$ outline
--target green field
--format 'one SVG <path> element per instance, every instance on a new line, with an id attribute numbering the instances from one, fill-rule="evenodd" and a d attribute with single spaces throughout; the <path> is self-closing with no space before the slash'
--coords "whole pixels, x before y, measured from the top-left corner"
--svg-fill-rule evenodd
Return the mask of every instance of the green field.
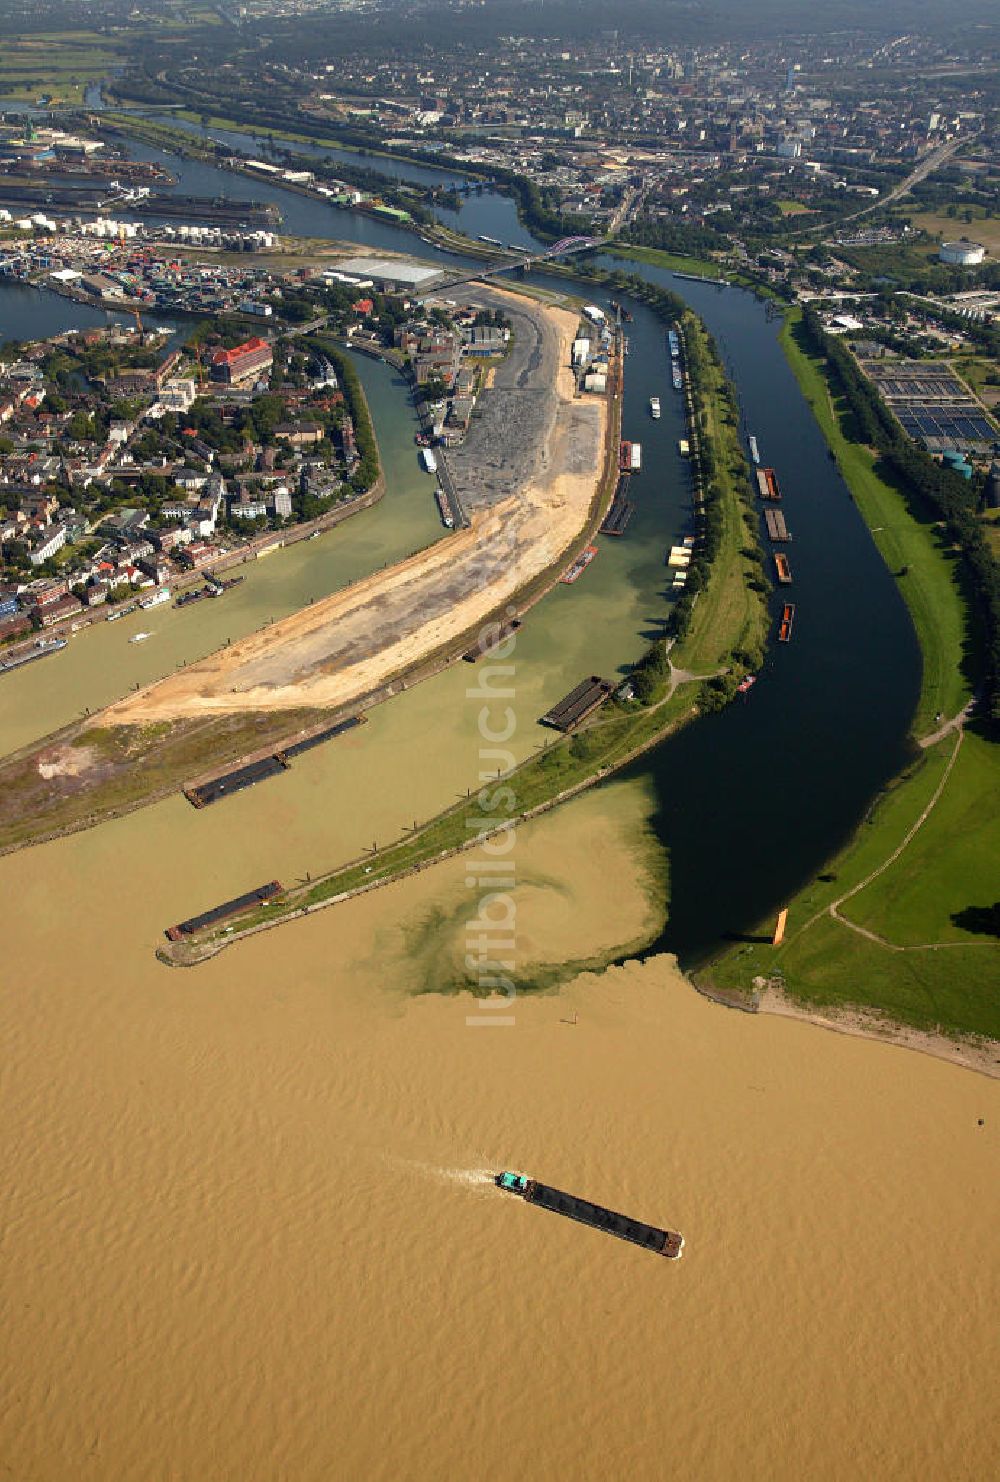
<path id="1" fill-rule="evenodd" d="M 859 1008 L 926 1030 L 1000 1038 L 1000 934 L 989 909 L 1000 900 L 1000 749 L 971 726 L 917 752 L 910 767 L 877 799 L 847 847 L 789 905 L 787 933 L 781 948 L 771 947 L 768 930 L 725 954 L 702 975 L 707 983 L 749 995 L 761 980 L 777 983 L 790 997 L 812 1005 Z M 877 477 L 871 452 L 843 437 L 844 407 L 832 398 L 821 361 L 806 351 L 796 335 L 798 316 L 793 312 L 783 330 L 784 349 L 890 569 L 909 568 L 899 583 L 914 619 L 924 656 L 923 686 L 915 726 L 918 735 L 934 731 L 934 711 L 955 715 L 970 695 L 960 670 L 969 627 L 951 553 L 942 548 L 934 525 L 911 516 L 901 494 Z"/>
<path id="2" fill-rule="evenodd" d="M 846 851 L 790 905 L 787 940 L 778 950 L 762 941 L 736 948 L 712 967 L 707 975 L 716 986 L 749 991 L 757 977 L 778 981 L 789 996 L 815 1005 L 865 1007 L 917 1028 L 1000 1038 L 1000 943 L 980 918 L 1000 897 L 1000 751 L 988 741 L 968 730 L 959 744 L 955 733 L 944 739 L 910 775 L 883 797 Z M 839 919 L 830 914 L 830 904 L 842 900 Z M 852 928 L 851 922 L 882 939 L 877 941 Z M 883 872 L 857 890 L 879 868 Z M 925 822 L 912 831 L 929 806 Z"/>
<path id="3" fill-rule="evenodd" d="M 105 38 L 85 33 L 53 33 L 48 35 L 14 39 L 5 38 L 0 55 L 0 111 L 5 100 L 32 101 L 41 96 L 69 105 L 82 103 L 87 84 L 105 77 L 110 69 L 123 60 L 124 54 Z"/>
<path id="4" fill-rule="evenodd" d="M 965 236 L 985 246 L 992 256 L 1000 255 L 1000 217 L 985 218 L 984 208 L 962 206 L 954 218 L 948 216 L 945 210 L 923 212 L 910 216 L 912 226 L 921 228 L 932 237 L 941 236 L 945 241 L 957 240 Z M 971 213 L 974 219 L 969 223 L 965 218 L 967 208 Z"/>
<path id="5" fill-rule="evenodd" d="M 723 270 L 719 263 L 711 259 L 705 259 L 670 253 L 657 249 L 630 245 L 617 245 L 613 248 L 612 255 L 622 259 L 638 261 L 670 271 L 690 273 L 705 277 L 719 278 L 723 276 Z"/>
<path id="6" fill-rule="evenodd" d="M 832 394 L 822 361 L 805 347 L 800 333 L 800 311 L 789 313 L 780 339 L 800 386 L 836 458 L 838 465 L 889 569 L 897 575 L 899 587 L 915 626 L 923 658 L 921 695 L 912 726 L 917 737 L 934 732 L 938 713 L 948 717 L 957 714 L 971 697 L 971 687 L 961 671 L 964 648 L 971 640 L 969 617 L 958 583 L 956 555 L 941 540 L 935 522 L 912 513 L 903 494 L 877 474 L 874 454 L 865 446 L 848 440 L 842 428 L 847 415 L 843 401 Z"/>
<path id="7" fill-rule="evenodd" d="M 992 895 L 1000 898 L 1000 759 L 995 746 L 970 730 L 964 737 L 943 792 L 927 820 L 895 864 L 856 895 L 843 909 L 847 918 L 903 946 L 918 946 L 927 942 L 967 942 L 976 935 L 955 921 L 967 907 L 993 904 L 982 897 L 992 878 L 996 888 Z M 948 869 L 943 873 L 936 868 L 939 859 L 948 859 Z"/>

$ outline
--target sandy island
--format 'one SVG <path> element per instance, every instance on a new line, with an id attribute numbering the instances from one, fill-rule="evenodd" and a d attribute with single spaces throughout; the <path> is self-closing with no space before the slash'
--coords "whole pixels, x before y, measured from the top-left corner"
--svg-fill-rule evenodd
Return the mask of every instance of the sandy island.
<path id="1" fill-rule="evenodd" d="M 105 714 L 107 724 L 131 724 L 241 711 L 343 706 L 367 695 L 481 622 L 568 552 L 584 528 L 601 475 L 609 417 L 608 402 L 577 397 L 570 362 L 578 314 L 494 289 L 476 290 L 476 298 L 504 301 L 535 334 L 535 344 L 519 349 L 524 364 L 507 396 L 521 391 L 531 397 L 540 434 L 532 454 L 512 475 L 507 489 L 472 512 L 470 527 L 291 616 L 113 705 Z M 539 416 L 538 397 L 546 398 Z"/>

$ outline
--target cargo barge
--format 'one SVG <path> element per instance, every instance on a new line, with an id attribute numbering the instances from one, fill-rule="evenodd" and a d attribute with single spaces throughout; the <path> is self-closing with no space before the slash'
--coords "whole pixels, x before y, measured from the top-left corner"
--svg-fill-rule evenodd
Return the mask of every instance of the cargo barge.
<path id="1" fill-rule="evenodd" d="M 672 360 L 677 360 L 680 355 L 680 342 L 678 333 L 673 330 L 669 330 L 667 334 L 668 349 Z"/>
<path id="2" fill-rule="evenodd" d="M 751 435 L 749 438 L 749 448 L 753 462 L 756 466 L 760 462 L 759 451 L 757 441 L 755 436 Z"/>
<path id="3" fill-rule="evenodd" d="M 571 584 L 578 580 L 586 568 L 598 553 L 598 547 L 589 544 L 570 566 L 559 580 L 564 584 Z"/>
<path id="4" fill-rule="evenodd" d="M 769 537 L 773 542 L 781 543 L 790 541 L 792 537 L 787 529 L 783 515 L 780 511 L 769 508 L 764 511 L 766 528 Z"/>
<path id="5" fill-rule="evenodd" d="M 522 623 L 518 618 L 502 624 L 487 625 L 484 629 L 479 642 L 461 656 L 464 662 L 475 663 L 481 658 L 489 656 L 515 635 Z"/>
<path id="6" fill-rule="evenodd" d="M 600 533 L 619 537 L 623 535 L 634 511 L 634 504 L 627 498 L 630 482 L 630 475 L 624 472 L 619 478 L 614 497 L 600 528 Z"/>
<path id="7" fill-rule="evenodd" d="M 272 755 L 243 765 L 200 784 L 184 788 L 184 795 L 198 810 L 279 773 L 285 769 L 285 764 L 278 760 L 276 756 Z"/>
<path id="8" fill-rule="evenodd" d="M 63 649 L 67 646 L 67 639 L 53 638 L 51 639 L 39 639 L 29 648 L 0 659 L 0 673 L 12 671 L 34 662 Z"/>
<path id="9" fill-rule="evenodd" d="M 435 491 L 435 498 L 442 523 L 449 530 L 454 528 L 454 517 L 444 489 L 439 485 Z"/>
<path id="10" fill-rule="evenodd" d="M 782 553 L 775 553 L 774 560 L 778 580 L 780 584 L 791 584 L 793 579 L 788 558 Z"/>
<path id="11" fill-rule="evenodd" d="M 283 747 L 274 754 L 277 761 L 287 767 L 291 759 L 352 730 L 364 723 L 365 715 L 355 715 L 337 723 L 325 727 Z"/>
<path id="12" fill-rule="evenodd" d="M 280 894 L 284 888 L 278 880 L 273 881 L 230 900 L 206 912 L 183 921 L 165 930 L 165 934 L 168 939 L 175 942 L 185 937 L 263 904 Z"/>
<path id="13" fill-rule="evenodd" d="M 619 470 L 624 473 L 637 473 L 641 470 L 642 448 L 640 443 L 624 440 L 620 443 Z"/>
<path id="14" fill-rule="evenodd" d="M 659 397 L 652 396 L 649 403 L 650 415 L 654 420 L 661 418 L 661 406 Z"/>
<path id="15" fill-rule="evenodd" d="M 779 624 L 778 637 L 778 642 L 789 642 L 794 622 L 796 608 L 794 604 L 786 603 L 783 607 L 782 616 Z"/>
<path id="16" fill-rule="evenodd" d="M 494 1182 L 501 1190 L 518 1195 L 528 1203 L 573 1219 L 669 1259 L 678 1259 L 682 1254 L 684 1239 L 679 1233 L 648 1224 L 513 1172 L 505 1171 L 494 1176 Z"/>
<path id="17" fill-rule="evenodd" d="M 760 496 L 763 500 L 773 502 L 780 502 L 782 497 L 779 484 L 774 469 L 766 467 L 757 470 L 756 477 Z"/>
<path id="18" fill-rule="evenodd" d="M 422 448 L 420 456 L 424 468 L 426 472 L 433 475 L 437 473 L 438 466 L 436 457 L 433 451 L 429 448 Z"/>
<path id="19" fill-rule="evenodd" d="M 344 720 L 321 728 L 285 745 L 270 755 L 242 765 L 208 780 L 183 788 L 184 796 L 197 808 L 202 808 L 288 769 L 293 758 L 327 741 L 349 732 L 365 722 L 365 715 L 355 715 Z"/>
<path id="20" fill-rule="evenodd" d="M 245 581 L 245 575 L 241 574 L 230 578 L 221 579 L 210 572 L 206 572 L 206 579 L 208 586 L 207 596 L 218 597 Z"/>
<path id="21" fill-rule="evenodd" d="M 563 731 L 571 730 L 607 701 L 612 692 L 612 685 L 599 676 L 593 675 L 580 683 L 567 695 L 541 717 L 539 723 Z"/>

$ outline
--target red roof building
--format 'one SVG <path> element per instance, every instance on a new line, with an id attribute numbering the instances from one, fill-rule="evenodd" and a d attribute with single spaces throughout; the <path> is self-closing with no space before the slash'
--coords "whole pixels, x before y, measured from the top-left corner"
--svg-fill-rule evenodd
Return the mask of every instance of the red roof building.
<path id="1" fill-rule="evenodd" d="M 254 337 L 230 350 L 219 350 L 211 357 L 211 378 L 230 384 L 238 384 L 244 381 L 257 378 L 263 371 L 271 368 L 273 356 L 270 344 L 260 337 Z"/>

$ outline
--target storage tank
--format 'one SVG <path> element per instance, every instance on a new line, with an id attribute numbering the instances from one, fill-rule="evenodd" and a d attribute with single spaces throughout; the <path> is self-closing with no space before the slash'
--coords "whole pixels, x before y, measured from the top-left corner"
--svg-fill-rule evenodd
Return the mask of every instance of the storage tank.
<path id="1" fill-rule="evenodd" d="M 972 266 L 983 262 L 985 255 L 985 248 L 980 244 L 965 240 L 944 242 L 939 249 L 939 258 L 941 262 L 953 265 L 966 266 Z"/>

